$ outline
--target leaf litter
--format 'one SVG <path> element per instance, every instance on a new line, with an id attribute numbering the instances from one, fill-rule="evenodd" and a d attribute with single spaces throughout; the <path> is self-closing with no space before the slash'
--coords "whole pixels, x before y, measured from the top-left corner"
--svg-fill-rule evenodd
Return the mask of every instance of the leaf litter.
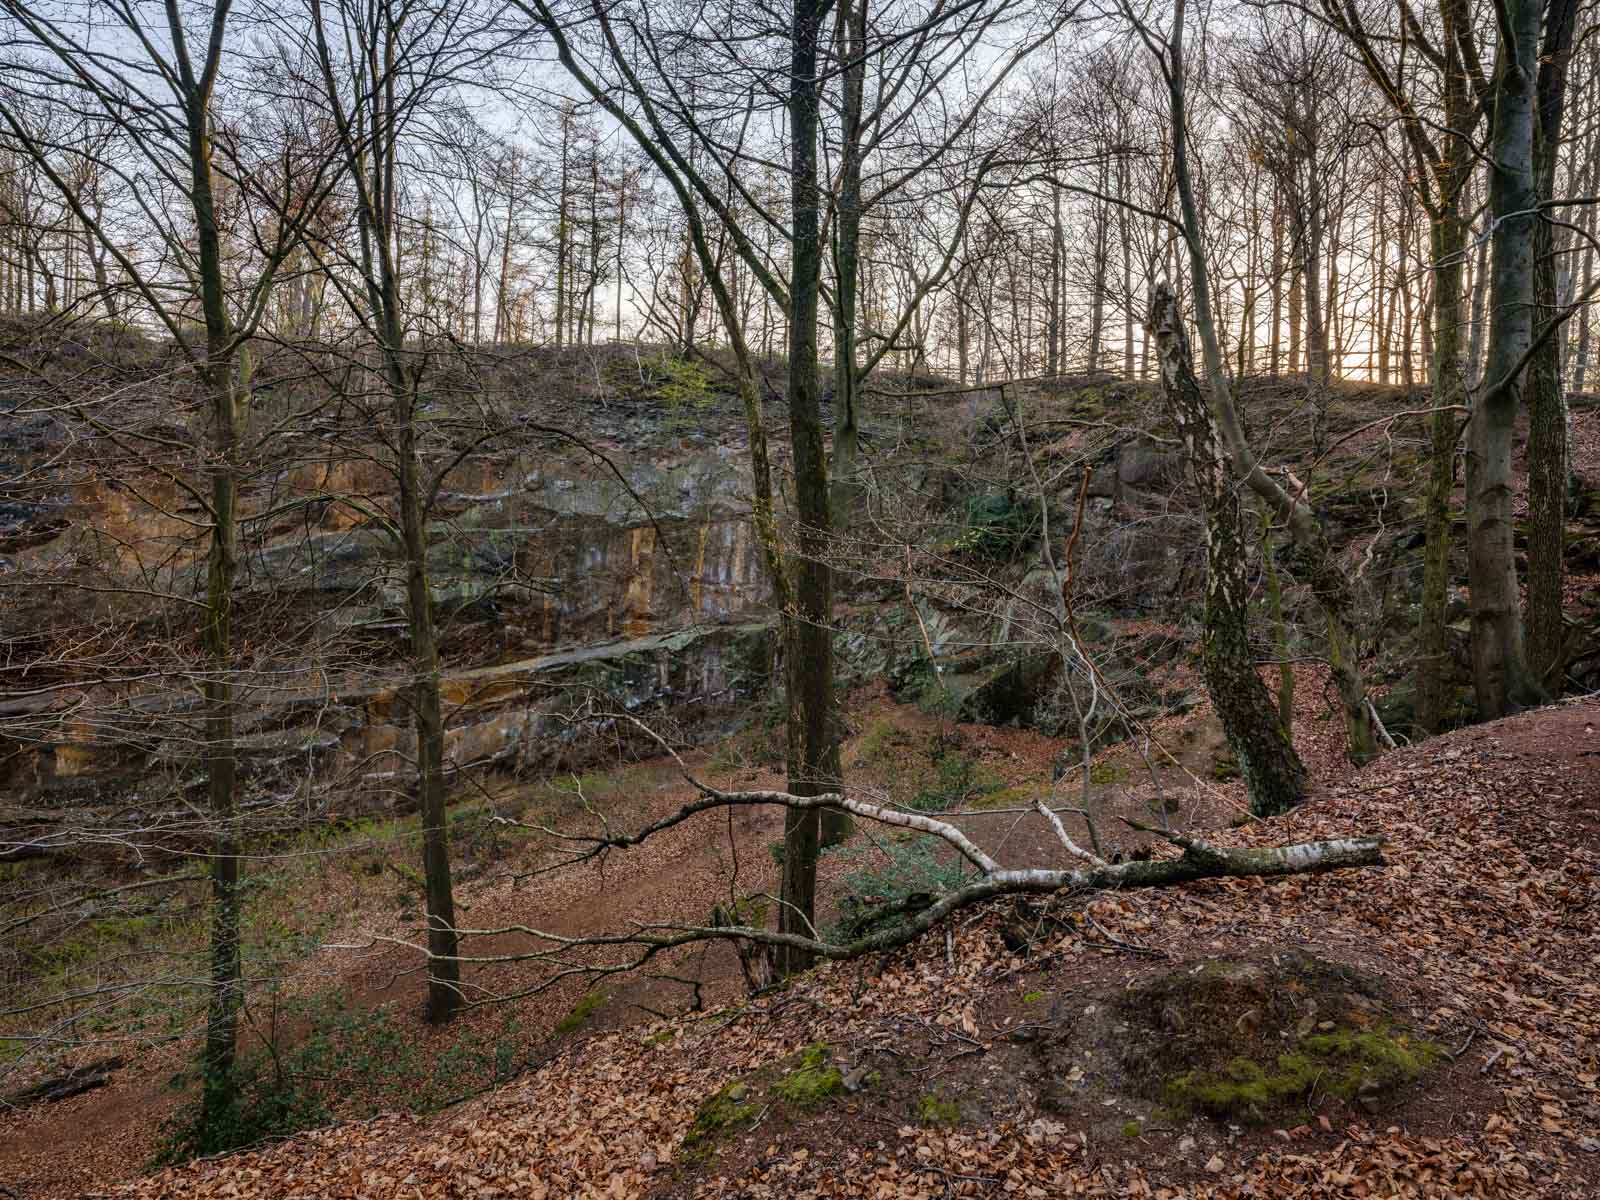
<path id="1" fill-rule="evenodd" d="M 393 1115 L 317 1131 L 260 1150 L 164 1171 L 99 1194 L 149 1198 L 358 1197 L 943 1197 L 947 1196 L 1314 1197 L 1585 1196 L 1600 1188 L 1600 983 L 1595 979 L 1600 817 L 1600 703 L 1589 699 L 1436 738 L 1323 787 L 1318 797 L 1287 817 L 1234 830 L 1217 840 L 1257 845 L 1379 829 L 1388 837 L 1387 866 L 1353 875 L 1212 881 L 1182 889 L 1053 901 L 1063 913 L 1080 909 L 1093 923 L 1052 922 L 1026 958 L 1007 949 L 1005 905 L 959 920 L 948 943 L 937 933 L 881 962 L 823 966 L 785 992 L 701 1015 L 605 1033 L 572 1044 L 535 1073 L 432 1119 Z M 1453 1055 L 1448 1073 L 1387 1117 L 1331 1105 L 1295 1129 L 1243 1130 L 1196 1117 L 1117 1140 L 1091 1133 L 1070 1115 L 1030 1110 L 1021 1094 L 946 1128 L 923 1125 L 871 1089 L 814 1112 L 759 1117 L 721 1153 L 694 1159 L 680 1145 L 700 1103 L 731 1083 L 823 1041 L 849 1054 L 893 1053 L 919 1041 L 949 1078 L 1001 1053 L 1028 1019 L 1015 1000 L 1021 990 L 1066 987 L 1091 974 L 1132 982 L 1163 965 L 1101 941 L 1101 931 L 1170 959 L 1274 947 L 1314 952 L 1378 976 L 1406 997 L 1414 1020 Z"/>

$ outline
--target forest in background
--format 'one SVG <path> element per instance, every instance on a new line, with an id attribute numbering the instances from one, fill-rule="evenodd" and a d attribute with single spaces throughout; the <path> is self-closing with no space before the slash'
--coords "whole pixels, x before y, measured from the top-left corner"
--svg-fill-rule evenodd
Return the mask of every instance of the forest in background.
<path id="1" fill-rule="evenodd" d="M 400 926 L 356 940 L 404 953 L 433 1025 L 510 998 L 680 965 L 711 946 L 756 995 L 822 961 L 887 954 L 996 899 L 1379 867 L 1387 828 L 1319 829 L 1317 839 L 1234 846 L 1176 801 L 1231 786 L 1240 815 L 1276 819 L 1328 784 L 1324 738 L 1355 768 L 1462 724 L 1504 718 L 1595 687 L 1596 490 L 1586 472 L 1600 241 L 1600 25 L 1578 0 L 1416 4 L 885 4 L 796 0 L 792 10 L 588 3 L 142 4 L 0 0 L 6 72 L 0 95 L 0 578 L 7 651 L 0 702 L 0 928 L 19 1001 L 0 1012 L 7 1074 L 74 1090 L 134 1009 L 162 1014 L 149 1045 L 193 1045 L 195 1096 L 169 1136 L 176 1158 L 253 1141 L 253 1017 L 324 936 L 261 900 L 264 867 L 304 856 L 365 854 L 376 818 L 416 866 L 371 860 L 418 891 Z M 606 914 L 608 925 L 465 921 L 457 907 L 462 838 L 538 843 L 537 875 L 587 871 L 692 822 L 777 812 L 770 881 L 706 894 L 704 913 Z M 982 757 L 934 741 L 904 789 L 851 777 L 852 697 L 874 682 L 950 726 L 1034 727 L 1057 747 L 1048 777 L 981 785 Z M 584 794 L 581 771 L 665 757 L 682 803 L 623 828 Z M 1042 839 L 1001 853 L 976 833 L 967 806 L 1000 792 Z M 1158 722 L 1196 711 L 1226 750 L 1219 773 L 1163 741 Z M 886 865 L 830 895 L 827 860 L 867 839 Z M 1109 747 L 1149 780 L 1137 813 L 1108 802 Z M 509 990 L 474 978 L 491 961 L 531 971 Z M 1325 705 L 1313 739 L 1296 711 L 1312 687 Z M 526 789 L 566 775 L 573 787 L 528 808 Z M 782 775 L 724 771 L 710 745 Z"/>

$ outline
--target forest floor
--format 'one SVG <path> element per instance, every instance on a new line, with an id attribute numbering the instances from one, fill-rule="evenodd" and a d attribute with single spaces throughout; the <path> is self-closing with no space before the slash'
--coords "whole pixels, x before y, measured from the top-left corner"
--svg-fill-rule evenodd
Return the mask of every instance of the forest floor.
<path id="1" fill-rule="evenodd" d="M 162 1084 L 194 1051 L 183 1041 L 141 1054 L 99 1091 L 14 1112 L 0 1138 L 0 1183 L 24 1196 L 263 1197 L 663 1196 L 1581 1196 L 1600 1192 L 1600 982 L 1594 974 L 1600 893 L 1600 701 L 1573 702 L 1431 740 L 1354 773 L 1338 761 L 1335 727 L 1315 686 L 1301 686 L 1298 733 L 1317 781 L 1313 800 L 1287 817 L 1237 826 L 1239 784 L 1213 781 L 1217 736 L 1204 707 L 1157 730 L 1178 761 L 1164 768 L 1163 791 L 1184 797 L 1174 824 L 1225 844 L 1270 844 L 1374 832 L 1387 838 L 1383 868 L 1270 881 L 1252 879 L 980 909 L 902 951 L 866 962 L 823 966 L 777 994 L 746 1001 L 732 953 L 718 949 L 657 966 L 656 977 L 608 979 L 586 1004 L 581 981 L 473 1009 L 444 1030 L 422 1024 L 416 955 L 388 940 L 414 937 L 415 917 L 370 900 L 382 871 L 330 855 L 304 870 L 292 901 L 332 915 L 322 949 L 294 974 L 291 993 L 339 993 L 353 1009 L 391 1013 L 401 1040 L 389 1049 L 434 1061 L 498 1037 L 515 1076 L 432 1115 L 408 1113 L 404 1096 L 347 1096 L 339 1123 L 256 1151 L 142 1175 L 177 1096 Z M 1200 1116 L 1092 1068 L 1131 1033 L 1122 1022 L 1085 1041 L 1097 1017 L 1159 981 L 1221 961 L 1279 962 L 1300 953 L 1333 962 L 1434 1054 L 1422 1080 L 1389 1096 L 1342 1099 L 1317 1083 L 1283 1112 Z M 779 813 L 703 816 L 606 862 L 545 874 L 553 852 L 538 838 L 515 843 L 461 885 L 463 924 L 579 933 L 624 926 L 631 919 L 700 922 L 718 899 L 776 888 Z M 845 768 L 888 795 L 938 785 L 960 792 L 961 824 L 1006 863 L 1040 865 L 1060 852 L 1017 800 L 1049 786 L 1057 744 L 1035 732 L 949 724 L 872 692 L 855 701 Z M 690 793 L 669 763 L 655 762 L 589 781 L 585 796 L 618 829 L 674 810 Z M 1148 816 L 1152 779 L 1125 746 L 1096 759 L 1095 803 L 1107 841 L 1118 814 Z M 510 997 L 547 977 L 528 963 L 484 963 L 468 972 L 475 998 Z M 696 754 L 689 766 L 720 785 L 774 785 L 775 771 L 725 751 Z M 877 855 L 863 836 L 823 861 L 824 895 Z M 501 931 L 474 939 L 466 953 L 493 958 L 527 946 L 522 935 Z M 825 1058 L 818 1095 L 779 1090 Z M 954 746 L 965 764 L 953 781 L 925 767 Z M 563 828 L 592 828 L 580 805 L 568 803 Z"/>
<path id="2" fill-rule="evenodd" d="M 1128 744 L 1096 756 L 1087 788 L 1108 853 L 1148 844 L 1116 818 L 1151 819 L 1161 797 L 1178 800 L 1173 826 L 1223 844 L 1270 844 L 1367 833 L 1387 838 L 1383 868 L 1277 881 L 1243 880 L 978 910 L 894 955 L 819 969 L 777 994 L 748 1001 L 734 954 L 724 946 L 680 954 L 642 974 L 549 983 L 549 969 L 523 961 L 475 962 L 466 971 L 473 1007 L 443 1029 L 422 1022 L 415 821 L 368 825 L 262 854 L 251 937 L 283 945 L 249 998 L 245 1058 L 318 1073 L 326 1127 L 252 1152 L 150 1173 L 185 1093 L 170 1083 L 194 1063 L 204 925 L 196 916 L 165 983 L 187 996 L 179 1032 L 117 1033 L 115 1009 L 91 1055 L 122 1058 L 108 1085 L 67 1100 L 0 1111 L 0 1196 L 286 1197 L 1151 1195 L 1155 1196 L 1600 1196 L 1600 906 L 1600 700 L 1588 699 L 1445 735 L 1352 772 L 1323 680 L 1300 668 L 1295 740 L 1314 777 L 1312 800 L 1287 818 L 1239 825 L 1245 802 L 1206 704 L 1151 727 L 1171 755 L 1151 773 Z M 694 794 L 667 759 L 551 782 L 497 780 L 455 798 L 459 912 L 471 958 L 508 959 L 533 944 L 515 925 L 568 936 L 624 928 L 632 921 L 703 923 L 714 903 L 777 889 L 781 813 L 764 808 L 698 817 L 632 850 L 559 871 L 548 839 L 485 817 L 496 813 L 573 831 L 636 828 L 673 811 Z M 1101 1018 L 1168 979 L 1225 962 L 1285 962 L 1311 954 L 1352 972 L 1397 1026 L 1439 1048 L 1422 1079 L 1390 1096 L 1337 1097 L 1317 1079 L 1284 1111 L 1208 1117 L 1088 1065 L 1137 1031 Z M 1006 865 L 1058 865 L 1062 851 L 1026 805 L 1048 790 L 1071 804 L 1079 772 L 1053 782 L 1060 743 L 1035 731 L 954 724 L 872 690 L 851 697 L 844 764 L 853 790 L 910 804 L 926 792 L 960 811 L 954 820 Z M 686 759 L 700 777 L 725 788 L 781 786 L 771 730 L 755 729 Z M 821 864 L 822 923 L 837 919 L 834 898 L 897 860 L 905 845 L 864 831 Z M 868 1086 L 803 1104 L 775 1092 L 825 1045 L 828 1063 Z M 1574 413 L 1576 468 L 1600 479 L 1600 407 L 1592 399 Z M 751 1099 L 709 1131 L 707 1104 L 733 1086 Z M 1568 576 L 1573 596 L 1600 593 L 1594 562 Z M 1387 426 L 1362 433 L 1346 450 L 1391 437 Z M 1257 1018 L 1244 1003 L 1226 1021 L 1244 1030 Z"/>

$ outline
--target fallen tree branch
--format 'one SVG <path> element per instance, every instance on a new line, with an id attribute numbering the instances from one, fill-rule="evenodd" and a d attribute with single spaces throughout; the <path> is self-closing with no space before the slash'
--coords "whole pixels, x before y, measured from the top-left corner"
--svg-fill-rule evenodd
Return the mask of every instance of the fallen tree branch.
<path id="1" fill-rule="evenodd" d="M 1160 836 L 1183 848 L 1181 856 L 1065 870 L 1044 868 L 994 869 L 970 883 L 942 895 L 901 922 L 847 942 L 838 943 L 775 930 L 742 925 L 696 926 L 666 924 L 638 925 L 630 932 L 587 936 L 565 936 L 519 924 L 485 929 L 457 928 L 460 938 L 524 935 L 541 945 L 531 951 L 486 956 L 456 955 L 456 962 L 479 966 L 542 960 L 558 970 L 554 977 L 515 995 L 539 992 L 568 976 L 579 975 L 592 979 L 637 970 L 663 952 L 694 943 L 724 940 L 800 949 L 822 958 L 846 960 L 907 945 L 954 913 L 989 899 L 1008 895 L 1068 893 L 1172 886 L 1210 878 L 1288 876 L 1383 864 L 1381 837 L 1360 837 L 1268 847 L 1228 848 L 1178 834 L 1168 834 L 1129 820 L 1129 824 Z M 596 963 L 568 957 L 577 950 L 630 947 L 638 952 L 624 962 Z M 427 947 L 400 939 L 375 938 L 382 942 L 404 946 L 426 955 Z M 743 802 L 736 793 L 724 794 L 723 803 Z M 495 1001 L 474 999 L 468 1007 Z"/>
<path id="2" fill-rule="evenodd" d="M 1042 799 L 1035 798 L 1034 807 L 1046 820 L 1065 849 L 1073 856 L 1094 866 L 1102 866 L 1106 863 L 1098 855 L 1085 850 L 1072 841 L 1059 817 L 1047 807 Z"/>
<path id="3" fill-rule="evenodd" d="M 468 1007 L 541 992 L 572 976 L 594 981 L 642 968 L 660 954 L 691 944 L 722 940 L 739 945 L 794 949 L 822 959 L 846 960 L 907 945 L 956 912 L 1007 895 L 1071 893 L 1174 886 L 1209 878 L 1272 877 L 1383 865 L 1381 837 L 1356 837 L 1269 847 L 1225 847 L 1123 818 L 1128 826 L 1161 838 L 1182 851 L 1178 856 L 1110 863 L 1075 844 L 1046 804 L 1034 805 L 1068 851 L 1086 865 L 1073 869 L 1003 867 L 950 821 L 834 793 L 806 797 L 775 790 L 724 791 L 699 780 L 661 735 L 628 714 L 612 714 L 635 725 L 675 760 L 683 777 L 699 796 L 634 833 L 574 834 L 497 816 L 499 822 L 538 830 L 578 849 L 549 870 L 602 858 L 611 850 L 633 847 L 702 813 L 741 806 L 767 805 L 799 810 L 836 809 L 871 821 L 939 838 L 980 872 L 977 878 L 906 911 L 905 918 L 843 942 L 742 924 L 743 906 L 719 907 L 710 924 L 636 923 L 627 931 L 573 937 L 518 924 L 489 929 L 457 928 L 459 938 L 523 936 L 535 943 L 533 949 L 493 955 L 455 954 L 455 962 L 477 966 L 539 961 L 552 969 L 551 976 L 510 996 L 467 1000 Z M 631 949 L 623 961 L 597 961 L 584 951 Z M 381 937 L 370 940 L 406 947 L 427 957 L 428 948 L 402 939 Z"/>
<path id="4" fill-rule="evenodd" d="M 107 1085 L 113 1071 L 124 1065 L 124 1060 L 116 1057 L 102 1059 L 73 1069 L 62 1075 L 45 1080 L 6 1098 L 7 1106 L 20 1107 L 33 1103 L 61 1100 Z"/>
<path id="5" fill-rule="evenodd" d="M 844 960 L 905 945 L 952 913 L 986 899 L 1006 895 L 1164 887 L 1219 877 L 1275 877 L 1382 864 L 1382 838 L 1362 837 L 1261 848 L 1222 848 L 1191 838 L 1181 857 L 1123 862 L 1074 870 L 1041 868 L 999 869 L 942 896 L 901 925 L 842 944 L 747 926 L 640 926 L 634 933 L 570 938 L 518 925 L 486 930 L 458 929 L 460 936 L 492 936 L 515 932 L 562 947 L 593 945 L 636 945 L 654 952 L 709 938 L 739 939 L 806 949 L 824 957 Z M 482 964 L 522 961 L 541 956 L 537 953 L 460 958 L 461 962 Z"/>

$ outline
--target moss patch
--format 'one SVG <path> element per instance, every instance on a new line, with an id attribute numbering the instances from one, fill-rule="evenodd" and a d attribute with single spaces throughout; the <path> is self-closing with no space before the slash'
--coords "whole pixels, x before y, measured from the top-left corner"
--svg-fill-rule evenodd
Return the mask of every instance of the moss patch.
<path id="1" fill-rule="evenodd" d="M 774 1094 L 789 1103 L 806 1106 L 819 1104 L 844 1093 L 843 1074 L 837 1067 L 828 1064 L 832 1049 L 824 1043 L 815 1043 L 802 1052 L 797 1066 L 781 1078 L 774 1087 Z"/>
<path id="2" fill-rule="evenodd" d="M 1131 771 L 1129 767 L 1123 764 L 1114 762 L 1100 762 L 1092 765 L 1090 772 L 1090 779 L 1091 783 L 1104 786 L 1125 781 L 1131 777 Z"/>
<path id="3" fill-rule="evenodd" d="M 963 1114 L 960 1106 L 957 1102 L 934 1091 L 921 1097 L 917 1105 L 918 1120 L 924 1125 L 937 1126 L 952 1126 L 958 1124 L 962 1119 Z"/>
<path id="4" fill-rule="evenodd" d="M 1167 1101 L 1176 1106 L 1195 1109 L 1217 1117 L 1242 1117 L 1260 1122 L 1271 1112 L 1290 1106 L 1309 1105 L 1320 1092 L 1347 1100 L 1388 1095 L 1418 1080 L 1438 1059 L 1441 1050 L 1435 1044 L 1390 1032 L 1352 1032 L 1344 1030 L 1303 1040 L 1296 1051 L 1278 1055 L 1269 1066 L 1245 1057 L 1236 1058 L 1221 1071 L 1190 1071 L 1171 1081 L 1166 1088 Z"/>
<path id="5" fill-rule="evenodd" d="M 1127 1030 L 1114 1049 L 1133 1091 L 1176 1110 L 1238 1120 L 1260 1121 L 1331 1097 L 1372 1107 L 1423 1077 L 1442 1058 L 1442 1048 L 1414 1034 L 1382 1001 L 1375 984 L 1351 970 L 1306 955 L 1280 954 L 1252 959 L 1217 959 L 1188 964 L 1118 998 L 1111 1008 Z"/>
<path id="6" fill-rule="evenodd" d="M 749 1086 L 743 1083 L 734 1083 L 711 1096 L 700 1105 L 681 1143 L 685 1150 L 701 1155 L 709 1155 L 718 1137 L 728 1130 L 754 1120 L 759 1109 L 751 1100 Z"/>
<path id="7" fill-rule="evenodd" d="M 604 992 L 590 992 L 581 997 L 568 1014 L 555 1024 L 554 1031 L 558 1034 L 569 1034 L 581 1028 L 606 1002 L 608 998 Z"/>

